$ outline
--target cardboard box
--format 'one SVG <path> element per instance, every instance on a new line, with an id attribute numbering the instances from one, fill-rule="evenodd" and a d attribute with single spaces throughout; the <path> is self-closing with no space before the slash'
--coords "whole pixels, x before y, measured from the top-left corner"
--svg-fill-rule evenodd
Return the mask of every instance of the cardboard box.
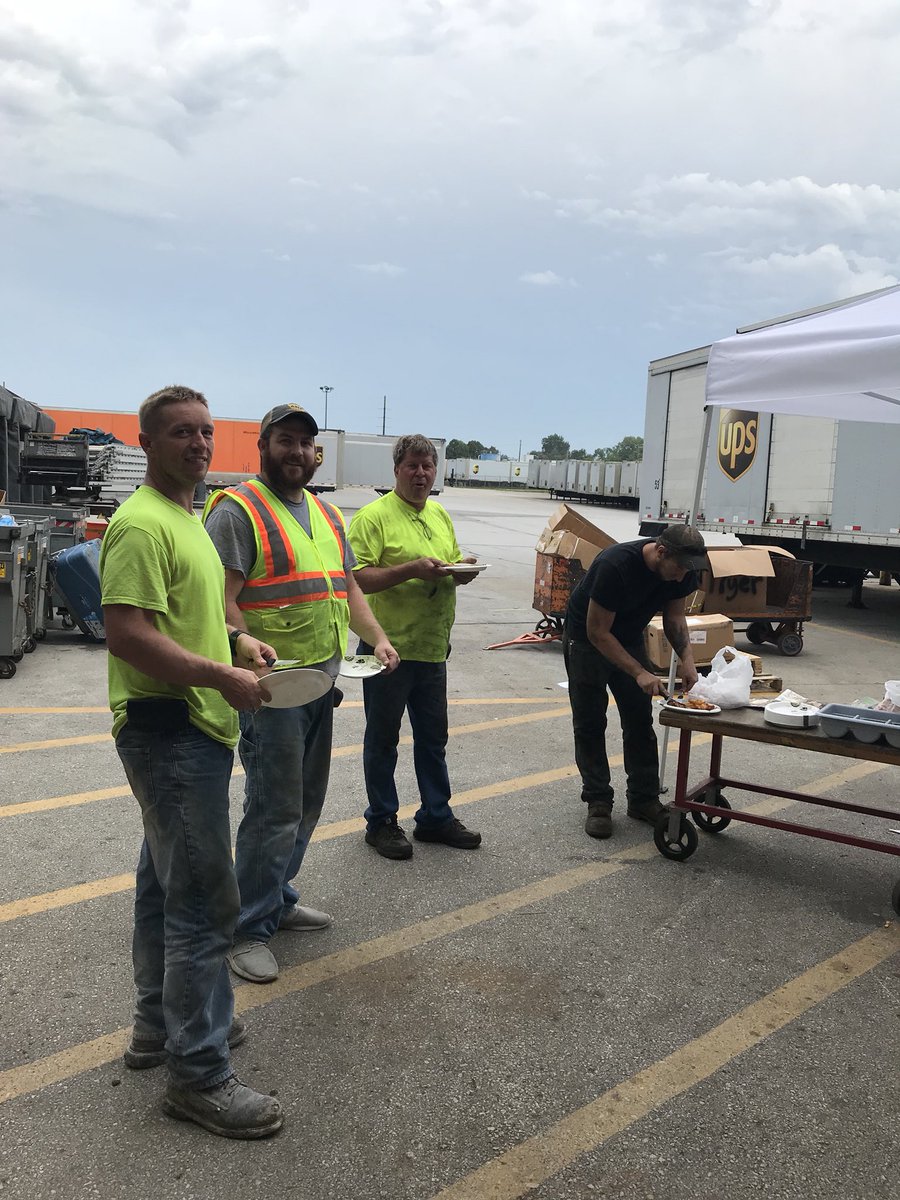
<path id="1" fill-rule="evenodd" d="M 695 665 L 707 665 L 721 648 L 733 645 L 734 635 L 733 623 L 728 617 L 717 614 L 686 616 Z M 650 663 L 655 667 L 668 669 L 671 659 L 672 647 L 663 629 L 663 618 L 657 615 L 649 622 L 644 635 L 645 649 Z"/>
<path id="2" fill-rule="evenodd" d="M 772 552 L 794 557 L 778 548 L 737 546 L 733 547 L 709 547 L 707 553 L 711 570 L 700 572 L 700 590 L 704 593 L 703 612 L 735 615 L 760 613 L 767 606 L 767 581 L 775 575 L 770 556 Z"/>
<path id="3" fill-rule="evenodd" d="M 616 544 L 615 540 L 566 504 L 561 504 L 552 515 L 534 548 L 540 554 L 576 560 L 587 570 L 597 555 L 604 549 Z"/>

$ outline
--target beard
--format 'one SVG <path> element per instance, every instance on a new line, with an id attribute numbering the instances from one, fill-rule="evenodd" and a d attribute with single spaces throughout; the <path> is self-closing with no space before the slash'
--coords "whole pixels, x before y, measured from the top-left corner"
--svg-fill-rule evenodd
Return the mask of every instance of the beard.
<path id="1" fill-rule="evenodd" d="M 262 452 L 260 462 L 261 468 L 270 486 L 278 493 L 285 494 L 304 488 L 309 484 L 315 474 L 316 464 L 308 467 L 304 464 L 291 464 L 289 469 L 285 463 L 277 460 L 267 452 Z"/>

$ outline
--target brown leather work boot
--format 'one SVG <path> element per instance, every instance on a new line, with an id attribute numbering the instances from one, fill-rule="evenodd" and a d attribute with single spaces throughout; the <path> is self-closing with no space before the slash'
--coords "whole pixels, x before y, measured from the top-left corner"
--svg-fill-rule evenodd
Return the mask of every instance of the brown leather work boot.
<path id="1" fill-rule="evenodd" d="M 588 803 L 588 815 L 584 824 L 585 831 L 589 836 L 600 839 L 609 838 L 612 833 L 611 804 L 600 801 L 594 801 Z"/>

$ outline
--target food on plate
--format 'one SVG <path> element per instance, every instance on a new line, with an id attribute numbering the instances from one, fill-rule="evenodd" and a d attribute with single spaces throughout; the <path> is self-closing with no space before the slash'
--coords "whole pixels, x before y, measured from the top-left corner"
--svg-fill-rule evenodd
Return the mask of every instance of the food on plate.
<path id="1" fill-rule="evenodd" d="M 668 706 L 699 711 L 714 711 L 717 706 L 699 697 L 691 697 L 681 693 L 681 694 L 670 696 L 667 702 Z"/>

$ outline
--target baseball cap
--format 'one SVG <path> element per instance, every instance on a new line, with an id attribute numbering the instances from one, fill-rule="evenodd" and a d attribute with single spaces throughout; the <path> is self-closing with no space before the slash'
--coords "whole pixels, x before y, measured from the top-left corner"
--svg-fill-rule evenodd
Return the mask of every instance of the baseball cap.
<path id="1" fill-rule="evenodd" d="M 267 413 L 263 418 L 260 425 L 260 435 L 265 434 L 269 427 L 290 417 L 299 417 L 305 420 L 314 435 L 318 435 L 319 431 L 318 425 L 310 413 L 297 404 L 288 403 L 276 406 Z"/>
<path id="2" fill-rule="evenodd" d="M 696 528 L 688 525 L 670 525 L 658 535 L 657 540 L 681 566 L 695 570 L 705 570 L 708 566 L 705 543 L 702 536 Z"/>

